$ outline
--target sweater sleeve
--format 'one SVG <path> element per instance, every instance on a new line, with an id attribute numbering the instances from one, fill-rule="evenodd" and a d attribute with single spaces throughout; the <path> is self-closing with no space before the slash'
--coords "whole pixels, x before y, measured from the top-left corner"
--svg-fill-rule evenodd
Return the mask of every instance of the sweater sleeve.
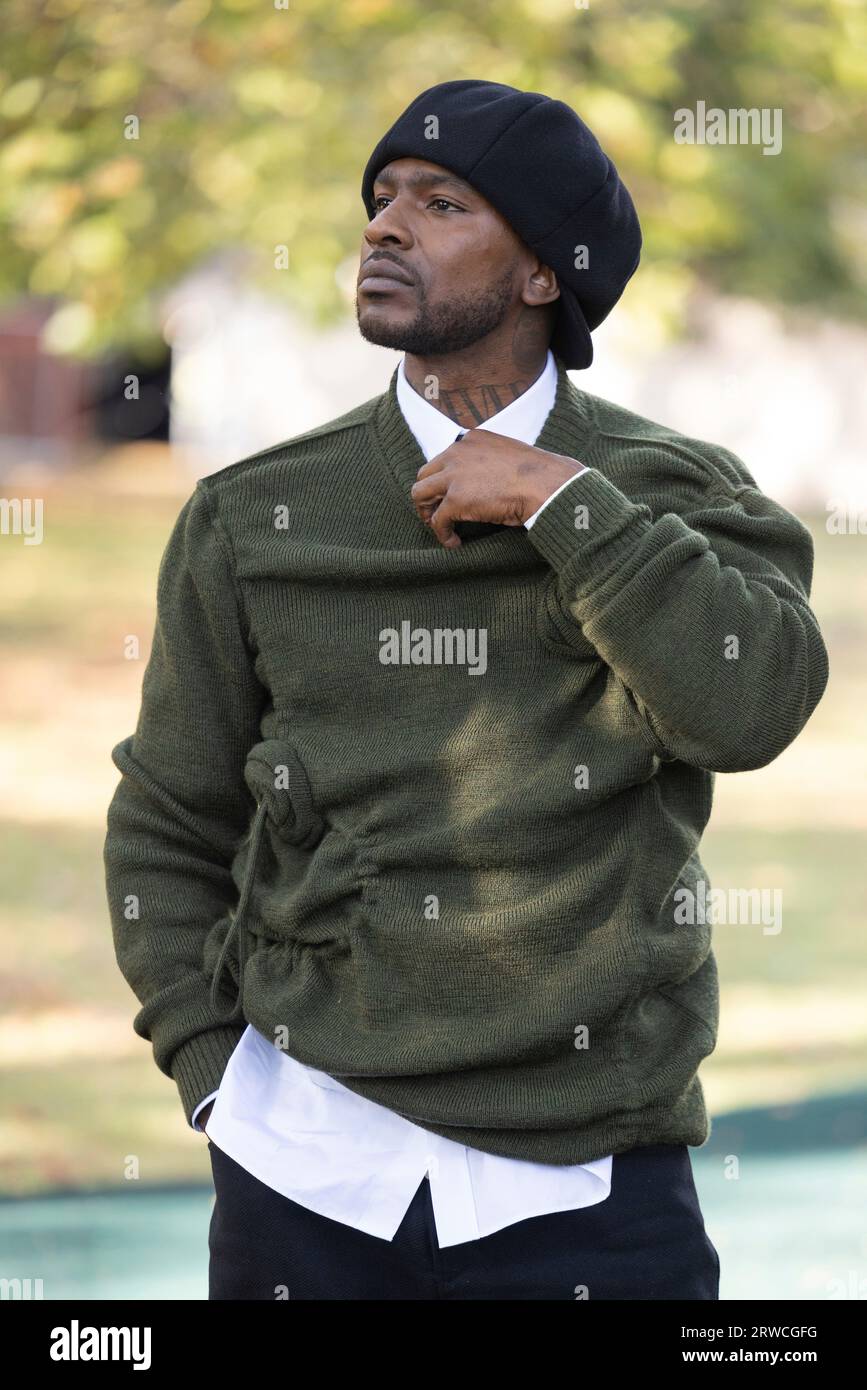
<path id="1" fill-rule="evenodd" d="M 538 518 L 544 508 L 548 506 L 554 499 L 573 479 L 567 478 L 541 505 L 534 513 L 522 523 L 529 530 Z M 580 472 L 586 471 L 586 465 L 580 465 Z"/>
<path id="2" fill-rule="evenodd" d="M 659 757 L 721 772 L 755 769 L 770 763 L 796 738 L 820 700 L 828 680 L 828 657 L 817 621 L 808 603 L 813 567 L 813 543 L 804 524 L 760 490 L 740 460 L 727 451 L 718 450 L 701 497 L 654 520 L 649 506 L 630 500 L 605 474 L 593 467 L 577 477 L 544 509 L 527 535 L 555 571 L 564 635 L 584 651 L 589 640 L 628 692 L 633 709 Z"/>
<path id="3" fill-rule="evenodd" d="M 246 754 L 259 735 L 260 715 L 267 692 L 257 678 L 229 544 L 203 478 L 181 509 L 162 557 L 157 583 L 157 613 L 152 648 L 144 675 L 136 731 L 112 748 L 111 759 L 122 774 L 108 809 L 104 856 L 107 895 L 117 964 L 142 1006 L 132 1022 L 135 1032 L 152 1043 L 155 1064 L 176 1082 L 188 1124 L 200 1100 L 215 1089 L 246 1024 L 219 1022 L 209 1002 L 210 978 L 203 963 L 203 946 L 210 929 L 237 903 L 237 889 L 229 867 L 238 843 L 247 830 L 254 802 L 242 776 Z"/>

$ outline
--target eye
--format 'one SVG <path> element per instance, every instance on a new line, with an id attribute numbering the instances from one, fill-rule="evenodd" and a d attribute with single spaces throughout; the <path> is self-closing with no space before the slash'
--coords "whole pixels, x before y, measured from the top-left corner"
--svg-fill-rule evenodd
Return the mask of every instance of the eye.
<path id="1" fill-rule="evenodd" d="M 433 204 L 441 204 L 448 208 L 452 208 L 459 211 L 463 210 L 458 205 L 447 199 L 441 197 L 437 197 L 430 200 L 429 206 Z M 374 197 L 373 202 L 374 211 L 377 212 L 382 209 L 378 206 L 384 202 L 390 201 L 386 195 L 379 195 Z"/>

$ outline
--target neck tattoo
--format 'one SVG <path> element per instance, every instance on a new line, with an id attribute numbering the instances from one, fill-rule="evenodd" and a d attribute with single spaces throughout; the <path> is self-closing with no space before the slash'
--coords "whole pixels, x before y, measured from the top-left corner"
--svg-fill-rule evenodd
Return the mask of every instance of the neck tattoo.
<path id="1" fill-rule="evenodd" d="M 470 388 L 455 388 L 440 391 L 439 398 L 430 402 L 444 414 L 465 428 L 471 428 L 488 419 L 516 399 L 534 383 L 528 379 L 520 379 L 504 384 L 488 384 Z"/>

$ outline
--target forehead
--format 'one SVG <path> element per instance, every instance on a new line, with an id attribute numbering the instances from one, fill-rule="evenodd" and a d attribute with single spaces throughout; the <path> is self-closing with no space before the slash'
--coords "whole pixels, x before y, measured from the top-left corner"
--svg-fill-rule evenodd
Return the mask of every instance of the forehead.
<path id="1" fill-rule="evenodd" d="M 464 196 L 484 200 L 471 185 L 447 168 L 429 161 L 411 157 L 402 157 L 391 161 L 380 170 L 374 179 L 375 184 L 382 184 L 391 188 L 402 187 L 417 188 L 436 184 L 450 187 L 457 192 L 461 192 Z"/>

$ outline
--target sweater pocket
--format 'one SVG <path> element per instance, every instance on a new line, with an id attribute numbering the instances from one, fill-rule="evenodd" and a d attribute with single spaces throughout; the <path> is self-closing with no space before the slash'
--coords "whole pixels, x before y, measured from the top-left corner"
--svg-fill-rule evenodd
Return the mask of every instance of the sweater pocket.
<path id="1" fill-rule="evenodd" d="M 709 1036 L 714 1047 L 716 1043 L 719 1018 L 719 993 L 717 964 L 712 950 L 700 966 L 688 977 L 675 983 L 658 985 L 656 992 L 673 1005 L 696 1024 L 701 1026 Z"/>
<path id="2" fill-rule="evenodd" d="M 304 763 L 296 748 L 286 738 L 269 738 L 251 747 L 244 769 L 245 780 L 257 803 L 251 834 L 241 848 L 233 870 L 240 890 L 239 903 L 245 904 L 244 925 L 255 941 L 254 954 L 259 958 L 252 974 L 289 977 L 307 952 L 346 954 L 347 919 L 358 896 L 355 881 L 354 852 L 344 833 L 327 819 L 317 805 Z"/>
<path id="3" fill-rule="evenodd" d="M 296 881 L 309 866 L 313 850 L 325 835 L 326 823 L 315 807 L 306 771 L 293 746 L 286 740 L 273 738 L 260 741 L 249 750 L 244 769 L 244 779 L 257 804 L 249 832 L 238 850 L 232 868 L 239 890 L 238 904 L 213 926 L 205 941 L 204 966 L 211 978 L 211 1002 L 216 1011 L 223 971 L 228 972 L 235 987 L 234 1010 L 229 1019 L 243 1014 L 245 981 L 250 942 L 254 939 L 253 954 L 257 954 L 259 937 L 294 948 L 294 933 L 284 905 L 285 889 L 274 888 L 274 868 Z"/>
<path id="4" fill-rule="evenodd" d="M 634 1106 L 636 1097 L 640 1097 L 643 1106 L 663 1106 L 682 1096 L 692 1084 L 702 1060 L 714 1051 L 717 1039 L 718 1007 L 717 967 L 712 952 L 697 970 L 685 980 L 657 985 L 634 998 L 622 1017 L 620 1044 L 621 1085 L 628 1104 Z"/>
<path id="5" fill-rule="evenodd" d="M 293 745 L 284 739 L 271 738 L 257 743 L 248 753 L 244 771 L 245 781 L 260 808 L 264 805 L 268 822 L 278 836 L 289 844 L 309 849 L 314 847 L 324 834 L 326 823 L 314 806 L 312 792 L 305 768 Z"/>

